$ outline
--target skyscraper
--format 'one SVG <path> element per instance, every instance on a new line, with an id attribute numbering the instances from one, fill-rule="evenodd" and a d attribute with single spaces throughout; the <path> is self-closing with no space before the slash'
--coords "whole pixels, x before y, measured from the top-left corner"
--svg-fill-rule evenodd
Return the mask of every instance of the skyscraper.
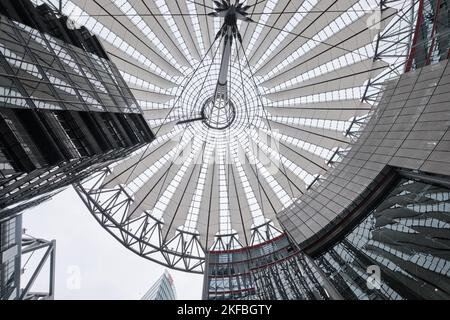
<path id="1" fill-rule="evenodd" d="M 154 136 L 142 116 L 142 111 L 117 68 L 111 61 L 99 41 L 84 27 L 78 27 L 54 8 L 46 4 L 37 6 L 28 0 L 5 0 L 0 3 L 0 251 L 0 279 L 1 299 L 52 299 L 54 295 L 54 267 L 55 243 L 36 239 L 22 239 L 22 211 L 44 201 L 63 188 L 79 181 L 111 163 L 120 159 L 153 140 Z M 46 248 L 42 262 L 50 261 L 49 291 L 45 293 L 31 293 L 31 288 L 39 270 L 31 275 L 30 282 L 21 288 L 22 254 Z"/>
<path id="2" fill-rule="evenodd" d="M 176 292 L 174 282 L 171 276 L 167 270 L 163 274 L 152 286 L 142 298 L 141 300 L 176 300 Z"/>
<path id="3" fill-rule="evenodd" d="M 0 3 L 0 83 L 0 221 L 47 197 L 52 192 L 76 182 L 137 149 L 153 139 L 153 134 L 143 118 L 141 110 L 115 65 L 111 62 L 99 41 L 84 27 L 77 27 L 55 9 L 46 4 L 35 6 L 30 0 L 8 1 Z"/>

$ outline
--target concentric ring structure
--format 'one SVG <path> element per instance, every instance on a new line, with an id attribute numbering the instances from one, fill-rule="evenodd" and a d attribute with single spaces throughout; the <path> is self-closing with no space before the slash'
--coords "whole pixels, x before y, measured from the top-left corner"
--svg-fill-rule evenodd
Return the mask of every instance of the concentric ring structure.
<path id="1" fill-rule="evenodd" d="M 63 0 L 63 13 L 98 36 L 132 90 L 157 138 L 127 159 L 108 168 L 77 187 L 79 194 L 98 221 L 118 240 L 137 254 L 175 269 L 203 273 L 206 251 L 241 248 L 270 240 L 283 232 L 277 220 L 277 214 L 298 199 L 346 153 L 376 106 L 378 91 L 384 81 L 402 73 L 414 19 L 414 1 L 330 0 L 277 0 L 233 2 L 153 0 Z"/>

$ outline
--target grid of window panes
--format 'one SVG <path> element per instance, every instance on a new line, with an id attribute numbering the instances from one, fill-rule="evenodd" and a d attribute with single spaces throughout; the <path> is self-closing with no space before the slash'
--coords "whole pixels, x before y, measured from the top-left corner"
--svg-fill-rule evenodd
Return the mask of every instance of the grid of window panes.
<path id="1" fill-rule="evenodd" d="M 228 252 L 210 253 L 208 257 L 208 289 L 207 298 L 210 300 L 222 300 L 233 299 L 250 300 L 254 299 L 255 292 L 256 288 L 251 275 L 249 265 L 249 252 L 246 250 L 240 250 L 238 251 Z"/>
<path id="2" fill-rule="evenodd" d="M 450 189 L 444 186 L 406 178 L 402 178 L 379 205 L 344 239 L 315 260 L 346 299 L 405 299 L 409 298 L 450 299 L 450 226 L 448 217 L 450 213 Z M 369 271 L 370 265 L 380 268 L 380 279 L 377 286 L 371 286 L 369 282 L 375 278 Z"/>
<path id="3" fill-rule="evenodd" d="M 276 260 L 266 265 L 252 269 L 252 275 L 257 287 L 257 295 L 259 300 L 314 300 L 312 299 L 322 300 L 328 298 L 326 291 L 323 289 L 320 277 L 303 258 L 302 255 L 294 251 L 288 256 Z"/>
<path id="4" fill-rule="evenodd" d="M 417 28 L 411 51 L 411 68 L 418 68 L 450 58 L 450 21 L 449 17 L 450 7 L 450 1 L 446 0 L 422 0 L 418 8 L 418 11 L 421 15 Z"/>
<path id="5" fill-rule="evenodd" d="M 237 250 L 210 252 L 208 256 L 208 273 L 207 277 L 208 285 L 207 290 L 204 294 L 208 300 L 224 300 L 237 299 L 241 300 L 294 299 L 298 300 L 311 299 L 326 299 L 327 295 L 323 288 L 318 274 L 295 248 L 291 244 L 286 235 L 282 235 L 272 240 L 252 247 Z"/>
<path id="6" fill-rule="evenodd" d="M 174 285 L 173 280 L 170 274 L 166 271 L 158 280 L 147 292 L 142 298 L 141 300 L 176 300 L 176 293 Z"/>
<path id="7" fill-rule="evenodd" d="M 14 299 L 18 292 L 20 283 L 19 278 L 20 276 L 16 273 L 20 272 L 19 258 L 18 253 L 20 252 L 17 246 L 21 245 L 20 241 L 21 229 L 21 217 L 8 220 L 5 222 L 0 224 L 0 300 Z M 12 253 L 10 252 L 7 255 L 7 251 L 13 251 Z"/>
<path id="8" fill-rule="evenodd" d="M 66 44 L 60 40 L 40 32 L 24 24 L 6 19 L 2 19 L 0 34 L 0 51 L 6 72 L 1 75 L 3 84 L 0 88 L 1 100 L 6 104 L 16 108 L 35 108 L 51 110 L 99 111 L 134 113 L 139 113 L 140 111 L 135 100 L 116 67 L 109 61 L 96 55 Z"/>

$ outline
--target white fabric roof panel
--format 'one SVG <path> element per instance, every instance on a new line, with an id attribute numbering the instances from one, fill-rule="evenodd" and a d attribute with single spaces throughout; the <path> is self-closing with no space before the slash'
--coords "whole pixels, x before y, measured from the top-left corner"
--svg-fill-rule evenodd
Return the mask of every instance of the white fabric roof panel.
<path id="1" fill-rule="evenodd" d="M 130 89 L 131 89 L 134 96 L 137 100 L 147 100 L 150 96 L 152 100 L 153 101 L 159 103 L 164 104 L 171 100 L 172 100 L 176 97 L 171 95 L 160 93 L 154 92 L 150 90 L 147 90 L 139 86 L 133 84 L 129 84 Z"/>
<path id="2" fill-rule="evenodd" d="M 272 130 L 279 130 L 285 134 L 294 137 L 301 137 L 301 139 L 321 146 L 330 149 L 335 147 L 339 147 L 346 148 L 350 142 L 350 139 L 346 137 L 341 133 L 335 131 L 323 129 L 318 129 L 309 127 L 301 126 L 297 126 L 290 124 L 286 124 L 271 120 L 269 120 L 271 125 Z"/>
<path id="3" fill-rule="evenodd" d="M 329 12 L 323 10 L 329 7 L 332 2 L 330 1 L 317 1 L 313 9 L 315 13 L 311 13 L 302 19 L 296 25 L 289 33 L 285 32 L 281 32 L 278 34 L 282 34 L 284 39 L 270 52 L 265 63 L 260 67 L 261 73 L 267 72 L 271 70 L 262 70 L 284 60 L 285 59 L 309 40 L 313 38 L 319 32 L 332 22 L 335 18 L 339 17 L 348 8 L 358 1 L 352 0 L 342 0 L 334 2 Z M 256 58 L 260 59 L 267 50 L 267 45 L 260 55 L 252 58 Z M 275 41 L 274 37 L 267 42 L 269 46 Z M 276 59 L 272 62 L 270 59 Z"/>
<path id="4" fill-rule="evenodd" d="M 257 26 L 257 24 L 255 23 L 243 23 L 242 26 L 243 30 L 242 28 L 241 34 L 243 39 L 242 44 L 242 45 L 246 51 L 252 37 Z M 262 15 L 263 11 L 265 7 L 265 3 L 264 2 L 260 2 L 249 11 L 249 15 L 253 20 L 258 21 Z M 241 55 L 241 51 L 242 49 L 240 46 L 239 48 L 239 52 Z M 257 13 L 261 13 L 257 15 L 251 14 L 255 12 Z"/>
<path id="5" fill-rule="evenodd" d="M 192 21 L 189 16 L 181 16 L 177 15 L 172 17 L 176 23 L 184 41 L 186 43 L 190 53 L 194 58 L 194 59 L 201 60 L 200 51 L 197 42 L 195 38 L 195 33 L 194 28 L 192 24 Z M 171 12 L 178 14 L 182 12 L 188 12 L 188 8 L 185 2 L 179 1 L 166 1 L 167 5 Z M 182 59 L 187 59 L 184 55 Z"/>
<path id="6" fill-rule="evenodd" d="M 125 71 L 131 74 L 135 74 L 139 75 L 142 79 L 148 81 L 153 84 L 165 89 L 169 89 L 177 86 L 176 83 L 166 79 L 161 76 L 156 74 L 138 60 L 128 55 L 119 49 L 115 47 L 107 42 L 103 42 L 102 44 L 116 65 L 120 70 Z"/>
<path id="7" fill-rule="evenodd" d="M 294 62 L 283 70 L 278 71 L 273 78 L 264 85 L 270 87 L 291 79 L 295 76 L 306 72 L 324 64 L 336 58 L 363 47 L 373 42 L 377 34 L 384 29 L 394 16 L 396 11 L 392 9 L 386 9 L 381 16 L 381 20 L 379 25 L 380 29 L 368 27 L 368 22 L 374 12 L 368 13 L 346 27 L 340 30 L 333 30 L 336 32 L 332 36 L 322 43 L 318 41 L 311 41 L 316 46 L 311 50 L 307 50 L 306 54 L 302 55 Z M 296 41 L 307 41 L 307 39 L 301 39 L 297 39 L 288 46 L 285 51 L 279 52 L 256 72 L 257 75 L 265 76 L 268 72 L 272 71 L 273 66 L 277 66 L 289 57 L 292 52 L 300 48 L 299 44 L 293 43 Z M 276 75 L 280 75 L 280 80 L 275 81 Z M 285 73 L 288 69 L 290 73 Z"/>
<path id="8" fill-rule="evenodd" d="M 308 103 L 285 107 L 274 107 L 270 106 L 265 108 L 270 115 L 285 117 L 294 117 L 301 112 L 303 117 L 308 118 L 314 118 L 336 120 L 348 120 L 352 117 L 366 115 L 371 106 L 367 103 L 363 103 L 359 100 L 346 100 L 342 101 L 339 101 Z"/>
<path id="9" fill-rule="evenodd" d="M 295 13 L 301 6 L 304 1 L 303 0 L 295 1 L 284 0 L 282 1 L 277 1 L 272 11 L 274 14 L 270 14 L 268 18 L 263 20 L 266 26 L 262 26 L 261 32 L 257 40 L 257 44 L 248 53 L 249 59 L 252 66 L 259 58 L 258 55 L 259 52 L 264 52 L 264 45 L 267 44 L 266 48 L 271 45 L 276 37 L 279 33 L 279 31 L 275 29 L 268 27 L 267 26 L 272 26 L 275 28 L 283 28 L 295 14 Z M 264 16 L 264 14 L 255 16 L 253 20 L 258 23 Z M 265 5 L 268 1 L 260 3 Z M 262 7 L 260 12 L 264 12 Z M 280 14 L 275 14 L 284 12 L 286 13 Z M 246 50 L 249 50 L 246 46 Z"/>
<path id="10" fill-rule="evenodd" d="M 373 0 L 309 0 L 299 1 L 277 0 L 258 1 L 246 11 L 254 22 L 238 20 L 244 51 L 239 43 L 233 43 L 229 68 L 227 95 L 232 104 L 224 104 L 234 113 L 225 129 L 219 130 L 207 125 L 210 118 L 201 116 L 207 101 L 215 91 L 222 57 L 223 40 L 219 39 L 213 49 L 205 56 L 215 38 L 218 26 L 223 24 L 224 18 L 208 15 L 216 4 L 212 1 L 134 0 L 64 0 L 73 3 L 118 37 L 122 42 L 102 33 L 92 21 L 87 25 L 98 37 L 120 71 L 127 74 L 124 78 L 138 101 L 145 102 L 144 117 L 158 137 L 143 153 L 137 153 L 115 166 L 102 184 L 105 191 L 122 184 L 134 199 L 128 212 L 138 218 L 144 211 L 164 221 L 162 231 L 168 242 L 179 232 L 197 233 L 203 248 L 210 249 L 219 233 L 235 232 L 242 243 L 248 244 L 254 224 L 269 221 L 278 226 L 277 215 L 285 206 L 301 196 L 309 182 L 329 169 L 326 163 L 337 148 L 345 149 L 351 146 L 352 139 L 346 135 L 346 130 L 353 118 L 366 116 L 373 107 L 359 97 L 367 82 L 388 69 L 389 61 L 373 59 L 376 38 L 396 14 L 396 10 L 388 8 L 382 12 L 380 28 L 371 28 L 367 23 L 373 12 Z M 174 150 L 179 146 L 192 146 L 194 141 L 203 145 L 193 159 L 184 161 L 169 168 Z M 213 155 L 224 149 L 230 157 L 220 162 L 210 160 L 206 163 L 205 150 L 213 150 Z M 248 147 L 258 145 L 257 149 L 250 153 Z M 244 157 L 234 157 L 235 152 L 243 153 Z M 259 142 L 251 132 L 258 132 Z"/>
<path id="11" fill-rule="evenodd" d="M 274 93 L 266 94 L 265 97 L 273 101 L 287 100 L 292 98 L 317 94 L 329 91 L 335 91 L 345 89 L 358 87 L 359 86 L 369 79 L 377 76 L 385 70 L 388 65 L 385 61 L 377 61 L 367 60 L 354 65 L 350 65 L 335 71 L 330 72 L 326 74 L 302 83 L 295 87 Z"/>
<path id="12" fill-rule="evenodd" d="M 269 58 L 279 54 L 286 56 L 291 53 L 292 48 L 297 48 L 307 41 L 315 35 L 337 17 L 346 9 L 356 2 L 358 0 L 342 0 L 338 1 L 311 1 L 307 2 L 303 1 L 290 1 L 290 7 L 298 5 L 294 12 L 298 10 L 304 11 L 302 4 L 309 7 L 311 2 L 316 4 L 312 9 L 313 13 L 305 14 L 302 16 L 300 21 L 289 33 L 285 32 L 275 31 L 268 26 L 265 30 L 269 35 L 265 42 L 261 43 L 259 50 L 251 57 L 252 64 L 256 64 L 259 60 L 274 42 L 280 34 L 285 37 L 275 49 L 272 54 L 269 54 Z M 280 19 L 280 23 L 274 26 L 283 29 L 287 24 L 290 21 L 286 19 Z M 289 14 L 280 15 L 285 18 L 294 16 Z M 330 11 L 324 11 L 330 7 Z M 270 34 L 267 30 L 271 30 Z M 288 8 L 286 11 L 290 11 Z"/>
<path id="13" fill-rule="evenodd" d="M 123 13 L 109 0 L 97 0 L 93 1 L 71 0 L 75 4 L 83 8 L 88 14 L 92 14 L 97 21 L 103 26 L 114 32 L 114 34 L 126 42 L 160 67 L 171 76 L 183 76 L 183 74 L 172 65 L 163 57 L 158 48 L 151 43 L 151 41 L 143 41 L 146 37 L 139 28 L 138 28 L 131 22 L 129 18 L 123 16 Z M 94 26 L 94 33 L 97 31 Z"/>
<path id="14" fill-rule="evenodd" d="M 137 153 L 126 161 L 120 163 L 112 169 L 112 173 L 108 175 L 103 183 L 105 188 L 109 188 L 132 181 L 142 173 L 149 168 L 159 159 L 160 159 L 171 150 L 177 147 L 177 143 L 175 139 L 171 140 L 167 140 L 157 145 L 153 146 L 142 153 Z M 133 166 L 129 165 L 133 162 Z"/>
<path id="15" fill-rule="evenodd" d="M 219 206 L 219 188 L 218 184 L 219 178 L 219 171 L 216 163 L 213 162 L 209 164 L 205 185 L 209 187 L 204 191 L 204 195 L 200 205 L 200 213 L 198 219 L 198 233 L 203 236 L 202 240 L 204 241 L 206 247 L 210 247 L 214 241 L 214 235 L 219 232 L 219 215 L 220 211 Z"/>
<path id="16" fill-rule="evenodd" d="M 132 0 L 128 0 L 129 3 L 137 13 L 142 14 L 141 17 L 144 22 L 150 27 L 153 33 L 157 34 L 159 39 L 170 52 L 182 65 L 189 66 L 190 64 L 186 58 L 183 53 L 177 45 L 177 41 L 175 37 L 172 32 L 168 31 L 169 27 L 163 17 L 156 15 L 160 13 L 156 5 L 150 1 Z"/>

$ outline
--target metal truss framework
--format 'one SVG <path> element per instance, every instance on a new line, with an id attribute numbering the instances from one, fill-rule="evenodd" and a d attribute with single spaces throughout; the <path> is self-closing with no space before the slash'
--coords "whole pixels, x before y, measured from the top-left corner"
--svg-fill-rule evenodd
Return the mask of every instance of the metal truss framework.
<path id="1" fill-rule="evenodd" d="M 1 206 L 4 208 L 0 210 L 0 221 L 7 219 L 14 215 L 19 214 L 24 208 L 33 206 L 28 200 L 36 198 L 36 202 L 41 202 L 51 197 L 50 194 L 55 192 L 75 182 L 80 181 L 88 177 L 102 168 L 111 164 L 142 146 L 138 145 L 133 147 L 110 151 L 109 153 L 88 158 L 79 158 L 50 168 L 38 169 L 33 172 L 10 176 L 0 180 L 0 190 Z M 10 207 L 9 206 L 13 204 L 18 204 Z M 28 203 L 24 203 L 23 201 L 28 201 Z"/>
<path id="2" fill-rule="evenodd" d="M 37 252 L 43 252 L 43 254 L 36 266 L 32 271 L 29 279 L 26 284 L 24 284 L 19 297 L 20 300 L 54 300 L 55 282 L 55 266 L 56 244 L 55 240 L 50 241 L 28 237 L 24 237 L 22 240 L 22 259 L 28 255 L 32 256 L 35 254 L 40 254 Z M 41 273 L 46 263 L 49 263 L 48 286 L 48 290 L 44 292 L 34 292 L 32 289 L 35 282 Z"/>
<path id="3" fill-rule="evenodd" d="M 129 219 L 128 214 L 129 208 L 134 199 L 129 196 L 123 187 L 117 187 L 108 191 L 96 189 L 110 172 L 109 167 L 96 173 L 85 182 L 75 185 L 75 189 L 89 210 L 100 224 L 115 238 L 130 250 L 143 257 L 176 270 L 198 273 L 204 273 L 205 254 L 208 250 L 221 251 L 244 247 L 235 234 L 217 236 L 212 248 L 204 248 L 197 234 L 179 230 L 175 237 L 168 239 L 163 230 L 163 222 L 156 219 L 147 213 L 135 218 Z M 262 225 L 252 229 L 251 245 L 261 243 L 280 235 L 282 232 L 269 223 Z"/>
<path id="4" fill-rule="evenodd" d="M 229 234 L 215 235 L 214 242 L 206 246 L 197 232 L 188 232 L 180 228 L 176 230 L 175 235 L 170 235 L 163 221 L 157 219 L 146 209 L 140 216 L 130 215 L 130 208 L 134 201 L 134 196 L 129 194 L 124 185 L 119 185 L 109 188 L 100 188 L 108 175 L 112 172 L 110 167 L 95 174 L 84 182 L 76 185 L 76 190 L 90 211 L 101 225 L 120 242 L 130 250 L 143 257 L 174 269 L 197 273 L 204 273 L 205 254 L 210 250 L 224 250 L 245 247 L 247 243 L 243 244 L 242 238 L 238 238 L 236 234 Z M 383 60 L 389 63 L 388 67 L 367 82 L 365 91 L 361 101 L 371 105 L 372 109 L 368 115 L 353 118 L 345 135 L 352 141 L 356 141 L 370 117 L 375 110 L 378 100 L 378 93 L 383 87 L 386 80 L 391 79 L 403 73 L 417 16 L 414 8 L 418 5 L 419 0 L 413 2 L 405 1 L 391 1 L 385 0 L 380 3 L 381 12 L 393 7 L 396 11 L 389 23 L 377 36 L 374 61 Z M 262 225 L 252 229 L 248 243 L 251 245 L 267 241 L 282 233 L 274 224 L 268 222 Z M 334 167 L 346 154 L 348 148 L 341 149 L 337 148 L 327 163 L 328 167 Z M 321 176 L 317 175 L 307 189 L 321 180 Z"/>

